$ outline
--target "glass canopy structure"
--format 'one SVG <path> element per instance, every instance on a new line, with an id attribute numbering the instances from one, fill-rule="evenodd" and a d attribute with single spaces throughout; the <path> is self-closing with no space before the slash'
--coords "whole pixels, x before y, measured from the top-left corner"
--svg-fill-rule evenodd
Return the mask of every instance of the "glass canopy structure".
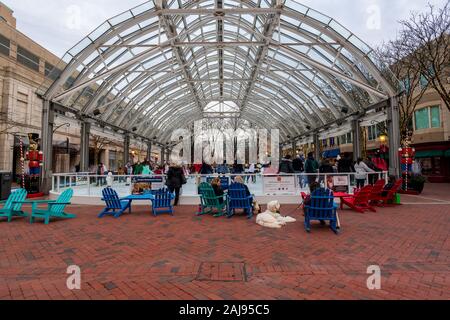
<path id="1" fill-rule="evenodd" d="M 210 117 L 212 112 L 218 117 L 236 117 L 263 128 L 278 128 L 282 138 L 296 137 L 365 109 L 396 94 L 396 81 L 388 69 L 378 62 L 374 51 L 356 36 L 334 20 L 293 0 L 266 0 L 244 1 L 222 0 L 156 0 L 147 2 L 106 21 L 69 51 L 49 75 L 44 99 L 74 110 L 81 116 L 88 116 L 149 139 L 156 137 L 160 143 L 166 143 L 174 129 L 187 127 L 197 120 Z"/>

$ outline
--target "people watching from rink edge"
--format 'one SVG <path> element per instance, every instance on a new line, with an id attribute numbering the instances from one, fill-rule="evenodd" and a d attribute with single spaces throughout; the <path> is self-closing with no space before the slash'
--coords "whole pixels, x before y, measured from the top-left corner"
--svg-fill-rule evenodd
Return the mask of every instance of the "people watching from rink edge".
<path id="1" fill-rule="evenodd" d="M 375 171 L 371 169 L 364 163 L 362 158 L 358 158 L 357 162 L 355 163 L 354 168 L 356 173 L 355 176 L 357 184 L 357 189 L 362 189 L 365 185 L 366 180 L 368 177 L 368 173 L 375 173 Z"/>
<path id="2" fill-rule="evenodd" d="M 217 168 L 217 173 L 220 174 L 229 174 L 230 172 L 229 168 L 228 167 L 226 159 L 221 166 L 220 164 Z"/>
<path id="3" fill-rule="evenodd" d="M 175 201 L 173 205 L 178 206 L 182 186 L 186 184 L 187 180 L 184 174 L 183 168 L 177 163 L 173 163 L 169 168 L 167 174 L 166 186 L 169 188 L 170 192 L 175 192 Z"/>
<path id="4" fill-rule="evenodd" d="M 354 165 L 349 153 L 344 153 L 342 158 L 338 161 L 338 173 L 354 173 L 355 171 Z"/>
<path id="5" fill-rule="evenodd" d="M 279 167 L 279 173 L 282 174 L 282 173 L 289 174 L 294 174 L 295 172 L 293 167 L 293 163 L 292 158 L 290 155 L 286 155 L 282 160 Z"/>
<path id="6" fill-rule="evenodd" d="M 308 178 L 308 184 L 311 185 L 311 183 L 315 182 L 317 178 L 318 177 L 314 174 L 317 174 L 319 169 L 319 163 L 315 160 L 313 152 L 311 152 L 308 154 L 308 158 L 305 163 L 305 173 L 308 174 L 307 180 Z"/>

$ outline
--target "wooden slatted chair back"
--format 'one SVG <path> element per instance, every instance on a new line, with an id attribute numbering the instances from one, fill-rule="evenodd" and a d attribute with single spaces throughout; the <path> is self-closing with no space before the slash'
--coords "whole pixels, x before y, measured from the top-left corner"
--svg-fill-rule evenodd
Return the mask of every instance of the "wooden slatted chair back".
<path id="1" fill-rule="evenodd" d="M 383 180 L 378 180 L 374 185 L 370 195 L 369 198 L 369 200 L 377 200 L 380 196 L 382 192 L 385 185 L 385 181 Z"/>
<path id="2" fill-rule="evenodd" d="M 26 190 L 21 188 L 11 193 L 3 207 L 3 209 L 9 210 L 20 211 L 23 205 L 23 203 L 26 199 L 27 195 L 27 191 Z"/>
<path id="3" fill-rule="evenodd" d="M 364 187 L 355 195 L 354 205 L 358 206 L 359 205 L 368 205 L 369 199 L 372 193 L 373 187 L 374 186 L 368 185 Z"/>
<path id="4" fill-rule="evenodd" d="M 153 202 L 153 207 L 156 208 L 166 208 L 171 207 L 172 200 L 174 199 L 173 192 L 172 194 L 168 188 L 163 188 L 154 193 L 155 199 Z"/>
<path id="5" fill-rule="evenodd" d="M 67 205 L 67 203 L 70 203 L 74 193 L 73 189 L 70 188 L 66 190 L 57 198 L 56 203 L 61 203 L 61 205 L 55 204 L 57 205 L 51 205 L 50 208 L 50 212 L 54 214 L 60 214 L 64 213 L 64 211 Z"/>
<path id="6" fill-rule="evenodd" d="M 117 193 L 114 189 L 107 187 L 109 188 L 105 188 L 102 192 L 103 196 L 103 200 L 104 200 L 108 209 L 122 209 L 122 206 L 119 197 Z"/>
<path id="7" fill-rule="evenodd" d="M 389 199 L 393 199 L 395 194 L 397 193 L 402 186 L 403 184 L 403 179 L 401 178 L 398 180 L 397 180 L 393 187 L 389 190 L 387 195 L 386 198 Z"/>
<path id="8" fill-rule="evenodd" d="M 246 188 L 243 184 L 239 183 L 233 183 L 229 188 L 228 192 L 229 202 L 230 209 L 234 209 L 251 208 L 252 206 L 252 200 L 247 193 L 247 189 Z"/>
<path id="9" fill-rule="evenodd" d="M 205 206 L 209 207 L 214 206 L 214 207 L 219 205 L 219 202 L 212 186 L 205 182 L 200 184 L 199 189 L 199 193 L 201 196 L 202 201 L 204 206 Z"/>
<path id="10" fill-rule="evenodd" d="M 334 211 L 335 204 L 334 203 L 334 196 L 333 191 L 329 189 L 320 188 L 316 190 L 311 194 L 311 202 L 308 209 L 308 216 L 312 219 L 317 219 L 322 218 L 326 219 L 331 217 Z"/>

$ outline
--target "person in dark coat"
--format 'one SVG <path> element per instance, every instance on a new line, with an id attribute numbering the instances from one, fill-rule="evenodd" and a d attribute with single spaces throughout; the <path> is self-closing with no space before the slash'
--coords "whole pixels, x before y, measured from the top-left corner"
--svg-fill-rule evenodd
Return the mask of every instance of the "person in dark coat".
<path id="1" fill-rule="evenodd" d="M 171 166 L 168 171 L 167 174 L 167 179 L 166 184 L 170 191 L 171 192 L 175 192 L 175 201 L 174 205 L 177 206 L 179 203 L 179 198 L 181 189 L 183 185 L 187 183 L 182 167 L 178 166 Z"/>
<path id="2" fill-rule="evenodd" d="M 283 158 L 280 164 L 279 171 L 279 173 L 292 174 L 296 172 L 294 172 L 293 163 L 290 155 L 288 155 L 284 158 Z"/>
<path id="3" fill-rule="evenodd" d="M 368 159 L 364 161 L 367 166 L 371 169 L 377 173 L 382 172 L 382 170 L 377 167 L 374 162 L 373 162 L 371 157 L 368 158 Z M 379 174 L 369 174 L 368 177 L 369 183 L 370 185 L 374 185 L 379 178 Z"/>
<path id="4" fill-rule="evenodd" d="M 211 165 L 210 165 L 205 162 L 204 163 L 203 161 L 202 166 L 200 170 L 200 174 L 202 175 L 206 175 L 213 174 L 214 172 L 214 171 Z"/>
<path id="5" fill-rule="evenodd" d="M 244 168 L 242 164 L 238 164 L 238 161 L 235 161 L 233 167 L 233 172 L 231 173 L 236 174 L 243 174 L 244 172 Z"/>
<path id="6" fill-rule="evenodd" d="M 308 174 L 308 184 L 310 185 L 317 180 L 317 173 L 319 169 L 319 165 L 317 161 L 314 157 L 314 153 L 310 152 L 307 159 L 305 163 L 305 173 Z"/>
<path id="7" fill-rule="evenodd" d="M 293 161 L 293 168 L 295 173 L 300 173 L 304 171 L 304 163 L 301 157 L 299 156 L 297 156 Z"/>
<path id="8" fill-rule="evenodd" d="M 334 173 L 334 170 L 328 159 L 324 159 L 321 164 L 319 168 L 319 172 L 322 174 L 327 174 Z"/>
<path id="9" fill-rule="evenodd" d="M 353 162 L 348 153 L 345 153 L 343 158 L 339 160 L 338 165 L 338 173 L 351 173 L 355 172 L 354 166 Z"/>

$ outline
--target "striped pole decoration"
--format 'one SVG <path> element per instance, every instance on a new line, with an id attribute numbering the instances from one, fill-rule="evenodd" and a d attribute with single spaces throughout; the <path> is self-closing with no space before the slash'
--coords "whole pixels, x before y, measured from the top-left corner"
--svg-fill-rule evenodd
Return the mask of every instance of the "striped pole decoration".
<path id="1" fill-rule="evenodd" d="M 25 189 L 25 166 L 24 161 L 25 163 L 24 155 L 23 144 L 23 140 L 24 139 L 20 138 L 20 157 L 21 165 L 22 175 L 21 174 L 22 181 L 22 188 Z"/>

